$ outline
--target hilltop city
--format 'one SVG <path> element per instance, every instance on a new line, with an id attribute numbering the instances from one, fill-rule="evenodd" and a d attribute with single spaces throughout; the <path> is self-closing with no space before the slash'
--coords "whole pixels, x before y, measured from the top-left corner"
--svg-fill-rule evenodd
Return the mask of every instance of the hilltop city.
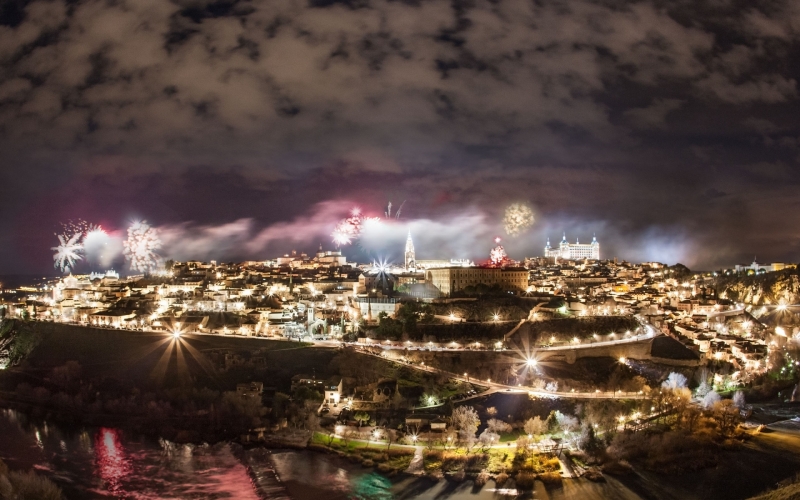
<path id="1" fill-rule="evenodd" d="M 293 252 L 266 260 L 234 263 L 167 260 L 147 273 L 123 276 L 112 270 L 65 276 L 2 290 L 0 364 L 7 373 L 0 380 L 13 404 L 69 415 L 79 411 L 100 423 L 121 413 L 137 420 L 137 430 L 157 433 L 167 453 L 203 440 L 233 439 L 247 446 L 298 446 L 340 455 L 388 474 L 420 474 L 483 485 L 491 479 L 514 495 L 532 489 L 538 480 L 549 487 L 567 480 L 603 480 L 604 474 L 629 474 L 640 469 L 666 474 L 708 469 L 708 457 L 753 435 L 778 418 L 758 404 L 767 401 L 790 404 L 797 397 L 798 275 L 796 264 L 754 262 L 708 272 L 695 272 L 682 265 L 604 258 L 596 235 L 587 243 L 548 240 L 541 255 L 513 260 L 497 238 L 486 261 L 420 259 L 409 231 L 400 263 L 350 263 L 341 250 L 319 250 L 312 254 Z M 684 441 L 680 447 L 664 444 L 667 439 Z"/>

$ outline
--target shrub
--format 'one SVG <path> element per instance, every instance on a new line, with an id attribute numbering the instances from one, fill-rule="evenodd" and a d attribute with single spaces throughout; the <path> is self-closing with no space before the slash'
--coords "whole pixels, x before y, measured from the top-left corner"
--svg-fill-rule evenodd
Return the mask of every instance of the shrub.
<path id="1" fill-rule="evenodd" d="M 563 482 L 561 476 L 559 472 L 547 472 L 542 474 L 537 477 L 547 486 L 552 486 L 559 485 Z"/>
<path id="2" fill-rule="evenodd" d="M 32 471 L 27 472 L 12 472 L 8 474 L 8 479 L 17 495 L 15 498 L 43 500 L 60 500 L 63 498 L 61 489 L 48 479 L 38 475 Z"/>
<path id="3" fill-rule="evenodd" d="M 475 485 L 480 486 L 482 486 L 486 484 L 489 478 L 489 474 L 487 472 L 483 471 L 484 472 L 480 472 L 474 481 Z"/>
<path id="4" fill-rule="evenodd" d="M 391 466 L 385 463 L 382 463 L 378 465 L 377 469 L 379 472 L 386 473 L 390 472 L 394 470 Z"/>
<path id="5" fill-rule="evenodd" d="M 372 467 L 376 464 L 375 463 L 373 460 L 369 459 L 366 459 L 361 462 L 361 463 L 363 467 Z"/>
<path id="6" fill-rule="evenodd" d="M 495 481 L 497 485 L 497 486 L 501 486 L 507 482 L 509 476 L 505 473 L 504 472 L 499 474 L 495 477 Z"/>
<path id="7" fill-rule="evenodd" d="M 537 475 L 528 471 L 521 471 L 515 476 L 515 481 L 517 488 L 527 490 L 533 490 L 535 480 Z"/>
<path id="8" fill-rule="evenodd" d="M 584 476 L 591 481 L 596 482 L 604 482 L 605 479 L 601 471 L 596 467 L 592 467 L 586 470 Z"/>

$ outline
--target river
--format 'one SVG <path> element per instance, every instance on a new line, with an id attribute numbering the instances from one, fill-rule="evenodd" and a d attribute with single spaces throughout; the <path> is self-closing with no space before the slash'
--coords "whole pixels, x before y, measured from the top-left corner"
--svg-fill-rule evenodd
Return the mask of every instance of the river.
<path id="1" fill-rule="evenodd" d="M 390 478 L 333 456 L 309 451 L 252 449 L 247 450 L 225 443 L 210 447 L 198 447 L 191 451 L 179 446 L 171 453 L 166 453 L 158 441 L 112 428 L 75 427 L 34 420 L 15 410 L 3 409 L 0 413 L 0 457 L 13 469 L 34 469 L 60 485 L 68 499 L 95 499 L 118 498 L 143 499 L 208 499 L 381 500 L 483 500 L 509 498 L 498 495 L 491 480 L 484 488 L 475 487 L 471 482 L 452 483 L 421 477 L 402 476 Z M 621 498 L 633 500 L 639 498 L 615 482 L 596 484 L 583 480 L 571 480 L 562 488 L 548 492 L 541 486 L 527 497 L 543 500 Z"/>

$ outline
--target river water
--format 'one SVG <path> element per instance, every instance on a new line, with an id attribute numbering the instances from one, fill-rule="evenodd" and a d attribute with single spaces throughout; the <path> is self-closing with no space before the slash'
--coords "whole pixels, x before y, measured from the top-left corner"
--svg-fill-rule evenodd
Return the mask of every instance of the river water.
<path id="1" fill-rule="evenodd" d="M 204 499 L 385 500 L 498 500 L 510 498 L 498 495 L 491 480 L 484 488 L 475 488 L 471 482 L 452 483 L 421 477 L 400 476 L 392 479 L 334 456 L 307 451 L 251 449 L 245 451 L 235 445 L 224 444 L 188 451 L 182 446 L 167 454 L 158 441 L 111 428 L 74 427 L 29 419 L 27 415 L 4 408 L 0 413 L 0 457 L 12 469 L 35 470 L 56 482 L 69 499 Z M 549 492 L 540 487 L 527 497 L 543 500 L 620 498 L 637 499 L 628 489 L 596 485 L 582 480 L 571 482 L 569 487 Z"/>

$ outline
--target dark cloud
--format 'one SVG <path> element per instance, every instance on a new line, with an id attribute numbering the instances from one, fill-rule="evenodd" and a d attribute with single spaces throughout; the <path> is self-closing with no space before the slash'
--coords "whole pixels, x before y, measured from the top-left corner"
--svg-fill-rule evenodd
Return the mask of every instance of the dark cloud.
<path id="1" fill-rule="evenodd" d="M 765 258 L 797 260 L 798 240 L 794 210 L 798 180 L 798 102 L 800 7 L 790 0 L 757 5 L 747 2 L 437 1 L 117 1 L 6 1 L 0 9 L 0 176 L 8 194 L 0 201 L 2 270 L 39 269 L 48 263 L 39 248 L 57 218 L 111 218 L 120 226 L 131 213 L 205 237 L 219 225 L 240 236 L 312 214 L 310 207 L 327 200 L 357 200 L 378 206 L 401 191 L 418 218 L 435 221 L 440 211 L 479 209 L 490 221 L 511 197 L 536 206 L 542 230 L 514 251 L 538 253 L 545 227 L 559 233 L 558 225 L 599 228 L 614 239 L 620 257 L 657 258 L 656 246 L 680 248 L 692 265 L 707 267 L 726 264 L 756 252 Z"/>

